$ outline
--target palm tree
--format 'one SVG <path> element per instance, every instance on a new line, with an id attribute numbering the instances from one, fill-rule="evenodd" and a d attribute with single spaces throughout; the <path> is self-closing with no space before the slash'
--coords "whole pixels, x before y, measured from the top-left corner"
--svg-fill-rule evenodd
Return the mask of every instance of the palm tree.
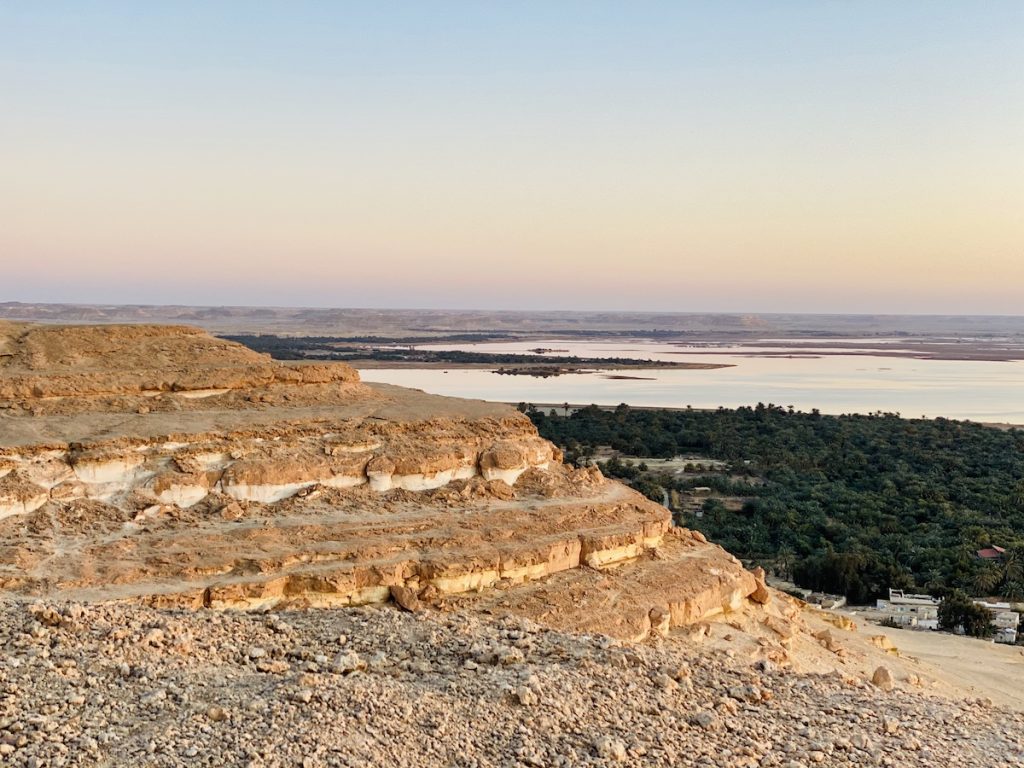
<path id="1" fill-rule="evenodd" d="M 1003 570 L 1000 566 L 992 564 L 986 564 L 974 574 L 973 585 L 977 594 L 986 596 L 993 594 L 997 587 L 1004 582 L 1004 574 Z"/>
<path id="2" fill-rule="evenodd" d="M 782 578 L 792 579 L 793 567 L 795 563 L 795 556 L 791 549 L 787 547 L 783 547 L 778 552 L 775 563 L 777 571 Z"/>
<path id="3" fill-rule="evenodd" d="M 1011 601 L 1019 601 L 1024 598 L 1024 582 L 1017 580 L 1005 582 L 1001 590 L 1001 595 Z"/>
<path id="4" fill-rule="evenodd" d="M 977 571 L 974 577 L 974 587 L 980 594 L 991 595 L 998 591 L 1002 596 L 1017 600 L 1024 587 L 1024 547 L 1014 546 L 1009 548 L 1003 553 L 999 562 L 987 564 Z"/>
<path id="5" fill-rule="evenodd" d="M 1024 509 L 1024 481 L 1016 485 L 1012 493 L 1011 499 L 1015 506 L 1021 509 Z"/>
<path id="6" fill-rule="evenodd" d="M 1024 583 L 1024 548 L 1018 546 L 1014 546 L 1007 549 L 1003 554 L 1002 566 L 1005 582 L 1013 582 Z"/>

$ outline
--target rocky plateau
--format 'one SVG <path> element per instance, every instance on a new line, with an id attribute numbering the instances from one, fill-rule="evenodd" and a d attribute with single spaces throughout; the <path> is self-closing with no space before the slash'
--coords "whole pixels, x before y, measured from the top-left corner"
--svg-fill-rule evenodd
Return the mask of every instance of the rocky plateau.
<path id="1" fill-rule="evenodd" d="M 71 326 L 0 323 L 0 641 L 0 761 L 15 765 L 564 765 L 621 763 L 671 765 L 937 765 L 959 755 L 984 765 L 1024 765 L 1020 714 L 965 698 L 881 640 L 862 636 L 849 621 L 815 612 L 766 586 L 763 571 L 750 569 L 696 532 L 673 526 L 668 510 L 595 470 L 571 468 L 525 417 L 506 405 L 438 397 L 416 390 L 365 383 L 345 364 L 285 364 L 185 326 Z M 936 738 L 928 723 L 940 723 L 963 738 Z"/>
<path id="2" fill-rule="evenodd" d="M 254 609 L 351 606 L 400 599 L 437 603 L 449 596 L 523 584 L 560 573 L 649 561 L 644 573 L 683 567 L 696 575 L 655 593 L 659 600 L 626 601 L 597 623 L 612 634 L 641 638 L 654 627 L 660 631 L 738 609 L 750 599 L 768 602 L 764 584 L 723 550 L 671 525 L 667 510 L 592 470 L 563 466 L 559 450 L 538 436 L 528 419 L 507 406 L 434 397 L 418 391 L 362 384 L 356 371 L 343 364 L 281 364 L 238 345 L 180 326 L 40 326 L 11 324 L 0 335 L 0 587 L 11 594 L 81 600 L 133 600 L 161 606 Z"/>

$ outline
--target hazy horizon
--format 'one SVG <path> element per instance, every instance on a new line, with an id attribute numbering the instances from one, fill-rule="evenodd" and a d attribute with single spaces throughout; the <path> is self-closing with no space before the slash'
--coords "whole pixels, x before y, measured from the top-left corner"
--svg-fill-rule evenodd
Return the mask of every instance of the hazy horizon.
<path id="1" fill-rule="evenodd" d="M 854 312 L 703 310 L 660 310 L 629 308 L 611 309 L 599 307 L 583 307 L 575 309 L 566 309 L 555 307 L 541 307 L 534 309 L 517 307 L 493 308 L 478 306 L 456 307 L 434 306 L 353 306 L 253 304 L 204 304 L 120 302 L 28 301 L 0 297 L 0 307 L 20 304 L 28 306 L 45 305 L 90 308 L 132 308 L 218 310 L 264 310 L 326 312 L 406 312 L 486 314 L 566 314 L 655 315 L 740 316 L 745 315 L 791 317 L 807 316 L 834 317 L 905 317 L 1024 318 L 1024 312 L 992 313 L 902 312 Z"/>
<path id="2" fill-rule="evenodd" d="M 413 308 L 679 312 L 1019 316 L 1024 259 L 1024 5 L 1014 2 L 583 3 L 567 2 L 506 5 L 458 2 L 433 7 L 407 2 L 267 5 L 178 3 L 165 6 L 120 2 L 27 4 L 0 8 L 0 141 L 8 150 L 0 180 L 0 301 L 138 305 Z"/>

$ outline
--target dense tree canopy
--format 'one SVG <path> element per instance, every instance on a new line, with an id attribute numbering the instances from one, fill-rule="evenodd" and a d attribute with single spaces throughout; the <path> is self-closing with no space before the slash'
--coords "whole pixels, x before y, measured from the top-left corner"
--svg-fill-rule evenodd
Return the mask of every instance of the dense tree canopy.
<path id="1" fill-rule="evenodd" d="M 760 404 L 756 407 L 711 411 L 586 407 L 567 416 L 525 408 L 542 434 L 564 448 L 571 460 L 592 455 L 596 446 L 605 445 L 630 456 L 667 457 L 692 454 L 728 462 L 731 472 L 704 477 L 642 474 L 645 493 L 659 500 L 662 488 L 685 491 L 699 485 L 746 500 L 741 509 L 731 511 L 709 500 L 703 517 L 685 520 L 737 555 L 763 563 L 793 577 L 801 586 L 843 593 L 858 602 L 884 594 L 890 586 L 941 593 L 955 587 L 976 594 L 1024 595 L 1024 432 L 943 419 L 913 421 L 890 414 L 827 416 Z M 1001 561 L 981 563 L 975 551 L 996 544 L 1008 550 Z"/>
<path id="2" fill-rule="evenodd" d="M 994 632 L 990 611 L 986 608 L 973 602 L 968 596 L 959 590 L 955 590 L 944 597 L 940 603 L 938 611 L 938 619 L 940 628 L 947 631 L 963 630 L 964 634 L 974 637 L 985 638 L 991 637 Z"/>

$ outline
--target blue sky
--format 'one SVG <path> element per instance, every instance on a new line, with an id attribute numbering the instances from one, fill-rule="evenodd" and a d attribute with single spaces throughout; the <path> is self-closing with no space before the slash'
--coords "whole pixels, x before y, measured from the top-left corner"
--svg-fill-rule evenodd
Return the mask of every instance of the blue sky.
<path id="1" fill-rule="evenodd" d="M 430 3 L 0 3 L 0 138 L 9 162 L 0 179 L 0 253 L 7 275 L 0 300 L 457 307 L 956 312 L 1018 312 L 1024 259 L 1024 4 L 1018 2 Z"/>

